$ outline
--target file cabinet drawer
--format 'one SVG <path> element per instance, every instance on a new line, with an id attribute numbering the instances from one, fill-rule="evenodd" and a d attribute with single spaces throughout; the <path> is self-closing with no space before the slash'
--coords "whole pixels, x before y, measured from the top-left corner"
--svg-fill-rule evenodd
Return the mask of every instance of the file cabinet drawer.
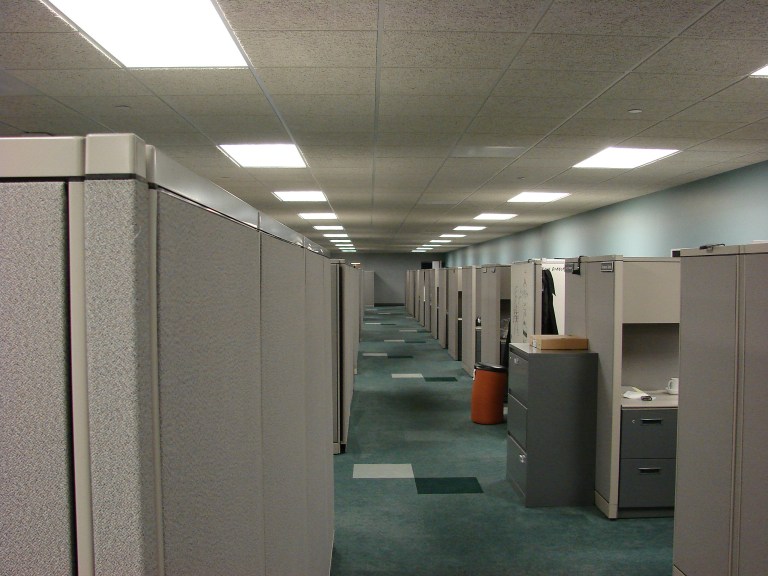
<path id="1" fill-rule="evenodd" d="M 511 393 L 508 397 L 508 412 L 507 416 L 508 432 L 522 448 L 526 449 L 527 421 L 527 410 Z"/>
<path id="2" fill-rule="evenodd" d="M 514 396 L 524 405 L 528 404 L 528 392 L 529 370 L 528 361 L 511 352 L 510 351 L 508 371 L 508 392 Z"/>
<path id="3" fill-rule="evenodd" d="M 675 498 L 675 475 L 676 463 L 675 459 L 621 459 L 620 466 L 619 506 L 623 508 L 658 508 L 673 507 Z"/>
<path id="4" fill-rule="evenodd" d="M 527 453 L 507 434 L 507 478 L 524 498 L 527 491 Z"/>
<path id="5" fill-rule="evenodd" d="M 677 409 L 623 409 L 622 413 L 621 436 L 621 458 L 675 458 L 676 454 L 677 422 Z"/>

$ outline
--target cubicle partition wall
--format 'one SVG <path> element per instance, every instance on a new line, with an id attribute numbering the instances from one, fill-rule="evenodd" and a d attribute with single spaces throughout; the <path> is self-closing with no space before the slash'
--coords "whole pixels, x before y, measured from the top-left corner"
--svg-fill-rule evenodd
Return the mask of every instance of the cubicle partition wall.
<path id="1" fill-rule="evenodd" d="M 448 271 L 444 267 L 436 270 L 438 288 L 436 293 L 437 307 L 437 312 L 436 327 L 433 326 L 433 334 L 439 342 L 442 348 L 447 348 L 447 327 L 448 305 Z"/>
<path id="2" fill-rule="evenodd" d="M 442 313 L 440 308 L 441 302 L 441 296 L 443 276 L 443 268 L 431 270 L 432 283 L 431 286 L 431 294 L 430 298 L 431 302 L 430 327 L 431 334 L 434 339 L 438 339 L 438 336 L 441 322 L 440 318 Z"/>
<path id="3" fill-rule="evenodd" d="M 608 518 L 671 515 L 674 501 L 675 466 L 676 398 L 659 391 L 654 402 L 643 402 L 622 397 L 632 387 L 648 391 L 663 390 L 669 378 L 678 376 L 680 299 L 680 261 L 674 258 L 630 258 L 619 256 L 603 256 L 566 260 L 566 329 L 569 333 L 588 337 L 590 350 L 598 353 L 595 503 Z"/>
<path id="4" fill-rule="evenodd" d="M 421 269 L 416 271 L 416 280 L 415 285 L 416 297 L 415 299 L 416 311 L 415 318 L 423 327 L 425 324 L 426 289 L 426 276 L 427 270 Z"/>
<path id="5" fill-rule="evenodd" d="M 501 361 L 501 345 L 503 341 L 501 337 L 501 328 L 504 323 L 509 321 L 511 309 L 510 265 L 491 264 L 480 267 L 478 278 L 481 286 L 476 298 L 480 318 L 481 318 L 479 334 L 479 361 L 498 365 Z"/>
<path id="6" fill-rule="evenodd" d="M 71 524 L 74 513 L 73 485 L 74 481 L 71 412 L 68 269 L 68 191 L 70 187 L 82 190 L 82 153 L 78 146 L 63 141 L 51 151 L 60 158 L 58 166 L 46 171 L 38 159 L 37 179 L 1 180 L 0 185 L 0 327 L 2 331 L 0 350 L 1 389 L 0 394 L 0 445 L 3 479 L 0 483 L 0 531 L 2 535 L 0 562 L 10 572 L 17 566 L 29 574 L 75 574 L 75 533 Z M 6 147 L 0 148 L 2 176 L 7 176 Z"/>
<path id="7" fill-rule="evenodd" d="M 432 332 L 433 307 L 435 304 L 434 297 L 435 275 L 435 269 L 423 269 L 424 277 L 424 309 L 423 326 L 428 332 Z"/>
<path id="8" fill-rule="evenodd" d="M 364 307 L 371 307 L 375 306 L 375 272 L 371 270 L 363 270 L 362 273 L 363 281 Z"/>
<path id="9" fill-rule="evenodd" d="M 553 311 L 559 334 L 564 334 L 565 308 L 565 275 L 564 271 L 565 259 L 541 259 L 512 263 L 511 268 L 511 295 L 510 342 L 528 342 L 530 335 L 555 332 L 542 332 L 543 304 L 543 286 L 542 273 L 548 270 L 554 282 Z"/>
<path id="10" fill-rule="evenodd" d="M 415 280 L 416 270 L 407 270 L 406 272 L 404 294 L 406 313 L 412 317 L 415 317 Z"/>
<path id="11" fill-rule="evenodd" d="M 451 357 L 455 360 L 461 360 L 461 353 L 462 291 L 461 278 L 462 280 L 461 268 L 448 268 L 446 273 L 447 279 L 446 297 L 447 301 L 446 332 L 446 346 Z"/>
<path id="12" fill-rule="evenodd" d="M 477 320 L 479 313 L 478 301 L 481 287 L 478 281 L 479 267 L 473 266 L 461 267 L 462 283 L 462 308 L 461 312 L 462 320 L 461 348 L 462 352 L 461 356 L 462 366 L 469 375 L 473 374 L 475 364 L 479 359 L 476 347 L 478 329 Z"/>
<path id="13" fill-rule="evenodd" d="M 329 262 L 307 248 L 310 242 L 220 189 L 180 167 L 131 134 L 80 137 L 0 140 L 2 167 L 3 270 L 2 321 L 14 346 L 2 347 L 2 402 L 4 474 L 13 476 L 2 483 L 3 566 L 23 566 L 28 573 L 97 574 L 328 574 L 332 547 L 331 386 L 329 326 Z"/>
<path id="14" fill-rule="evenodd" d="M 332 365 L 333 383 L 333 437 L 334 453 L 338 454 L 344 451 L 348 438 L 350 409 L 353 395 L 360 335 L 360 302 L 362 301 L 360 293 L 360 271 L 349 265 L 343 260 L 332 260 L 331 264 L 332 304 L 332 327 L 333 357 Z"/>

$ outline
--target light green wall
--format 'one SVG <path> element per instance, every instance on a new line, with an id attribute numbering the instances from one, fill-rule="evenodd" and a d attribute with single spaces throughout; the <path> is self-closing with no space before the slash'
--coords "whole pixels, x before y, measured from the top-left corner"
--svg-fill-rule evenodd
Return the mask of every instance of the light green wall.
<path id="1" fill-rule="evenodd" d="M 768 240 L 768 162 L 764 162 L 550 223 L 527 231 L 448 253 L 445 259 L 445 266 L 457 266 L 487 263 L 507 263 L 526 259 L 617 254 L 628 256 L 669 256 L 672 248 L 698 247 L 703 244 L 722 243 L 728 245 L 747 244 L 757 240 Z"/>

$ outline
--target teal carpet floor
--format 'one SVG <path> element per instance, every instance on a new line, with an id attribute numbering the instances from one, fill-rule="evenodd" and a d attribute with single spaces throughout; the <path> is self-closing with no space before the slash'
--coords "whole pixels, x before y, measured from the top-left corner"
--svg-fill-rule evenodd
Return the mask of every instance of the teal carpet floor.
<path id="1" fill-rule="evenodd" d="M 595 508 L 525 508 L 505 478 L 506 452 L 506 424 L 480 425 L 470 422 L 471 379 L 445 349 L 399 306 L 366 309 L 346 452 L 335 457 L 335 542 L 331 575 L 336 576 L 579 576 L 670 576 L 672 563 L 672 518 L 608 520 Z"/>

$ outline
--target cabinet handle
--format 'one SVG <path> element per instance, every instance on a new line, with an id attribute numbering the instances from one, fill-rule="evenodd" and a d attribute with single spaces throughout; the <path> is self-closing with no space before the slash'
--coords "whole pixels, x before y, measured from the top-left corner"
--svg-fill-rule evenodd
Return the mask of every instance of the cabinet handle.
<path id="1" fill-rule="evenodd" d="M 644 467 L 646 468 L 638 468 L 639 473 L 642 474 L 660 474 L 662 469 L 658 468 Z"/>
<path id="2" fill-rule="evenodd" d="M 642 418 L 641 421 L 641 425 L 654 424 L 662 424 L 663 420 L 662 418 Z"/>

